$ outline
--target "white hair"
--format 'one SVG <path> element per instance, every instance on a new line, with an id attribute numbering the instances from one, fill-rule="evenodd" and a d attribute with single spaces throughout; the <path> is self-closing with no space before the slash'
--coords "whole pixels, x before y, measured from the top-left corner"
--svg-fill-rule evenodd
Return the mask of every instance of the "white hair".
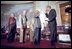
<path id="1" fill-rule="evenodd" d="M 14 17 L 14 13 L 10 13 L 10 17 Z"/>

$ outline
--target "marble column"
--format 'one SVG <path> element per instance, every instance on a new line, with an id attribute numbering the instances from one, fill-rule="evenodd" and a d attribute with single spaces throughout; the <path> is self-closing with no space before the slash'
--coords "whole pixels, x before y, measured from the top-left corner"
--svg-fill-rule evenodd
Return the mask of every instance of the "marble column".
<path id="1" fill-rule="evenodd" d="M 19 29 L 20 27 L 19 35 L 20 33 L 20 38 L 19 42 L 22 43 L 23 41 L 23 31 L 21 19 L 21 15 L 19 15 L 18 26 Z"/>

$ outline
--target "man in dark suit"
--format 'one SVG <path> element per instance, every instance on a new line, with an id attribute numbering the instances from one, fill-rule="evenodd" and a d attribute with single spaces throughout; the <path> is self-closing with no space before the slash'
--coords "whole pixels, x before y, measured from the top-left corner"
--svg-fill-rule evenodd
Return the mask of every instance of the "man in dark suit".
<path id="1" fill-rule="evenodd" d="M 55 45 L 55 43 L 57 40 L 57 29 L 56 25 L 57 27 L 56 18 L 56 11 L 53 9 L 51 9 L 51 6 L 47 6 L 46 11 L 46 13 L 45 14 L 48 19 L 48 23 L 50 28 L 51 36 L 51 45 Z"/>

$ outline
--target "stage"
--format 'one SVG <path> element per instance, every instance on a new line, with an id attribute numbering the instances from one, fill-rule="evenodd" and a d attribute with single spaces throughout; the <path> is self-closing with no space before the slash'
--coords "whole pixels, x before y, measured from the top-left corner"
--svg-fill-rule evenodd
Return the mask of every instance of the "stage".
<path id="1" fill-rule="evenodd" d="M 31 42 L 29 41 L 24 42 L 26 43 L 19 43 L 18 40 L 13 41 L 15 42 L 10 43 L 6 40 L 8 39 L 1 39 L 1 48 L 71 48 L 71 45 L 68 45 L 56 43 L 56 47 L 51 46 L 50 41 L 48 40 L 41 40 L 41 41 L 40 45 L 36 46 Z"/>

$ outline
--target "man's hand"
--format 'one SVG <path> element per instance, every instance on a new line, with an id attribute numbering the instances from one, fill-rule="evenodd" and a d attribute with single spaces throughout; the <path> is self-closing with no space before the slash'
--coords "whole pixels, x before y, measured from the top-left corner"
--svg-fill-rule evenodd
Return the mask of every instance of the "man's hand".
<path id="1" fill-rule="evenodd" d="M 49 21 L 49 17 L 48 19 L 47 17 L 45 21 Z"/>
<path id="2" fill-rule="evenodd" d="M 49 17 L 48 20 L 49 22 Z"/>

